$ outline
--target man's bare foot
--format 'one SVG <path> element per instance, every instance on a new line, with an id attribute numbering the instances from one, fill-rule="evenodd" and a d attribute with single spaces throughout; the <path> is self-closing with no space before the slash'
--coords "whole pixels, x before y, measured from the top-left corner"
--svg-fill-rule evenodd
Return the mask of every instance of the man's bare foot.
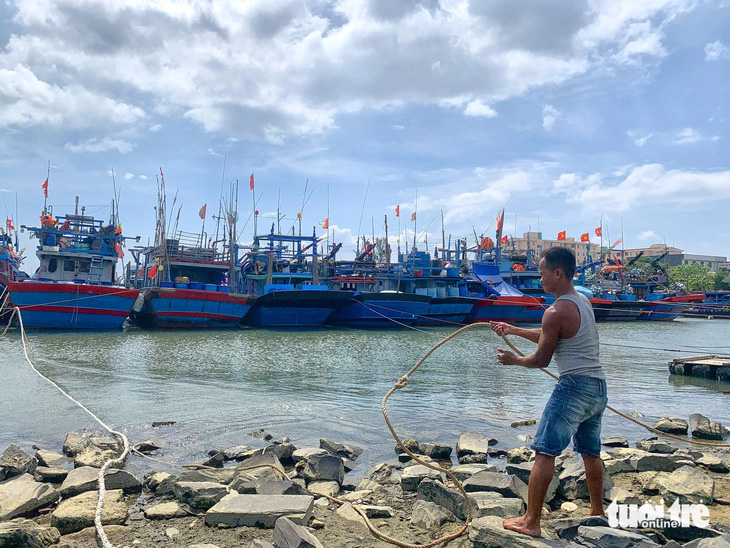
<path id="1" fill-rule="evenodd" d="M 529 525 L 524 516 L 521 517 L 513 518 L 503 520 L 502 524 L 504 529 L 511 530 L 523 534 L 535 537 L 541 537 L 541 529 L 539 523 L 536 525 Z"/>

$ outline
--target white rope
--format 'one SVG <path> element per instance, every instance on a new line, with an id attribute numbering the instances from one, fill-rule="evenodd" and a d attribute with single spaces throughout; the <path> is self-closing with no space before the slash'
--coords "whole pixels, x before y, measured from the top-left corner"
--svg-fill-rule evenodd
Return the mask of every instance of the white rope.
<path id="1" fill-rule="evenodd" d="M 91 411 L 67 393 L 54 382 L 42 374 L 33 364 L 28 354 L 28 348 L 36 355 L 32 348 L 25 332 L 21 313 L 19 307 L 14 307 L 14 314 L 17 314 L 19 322 L 22 346 L 25 359 L 36 374 L 53 386 L 71 401 L 84 410 L 106 430 L 115 437 L 122 440 L 124 448 L 122 453 L 119 457 L 107 460 L 101 468 L 99 474 L 98 486 L 99 496 L 94 521 L 97 534 L 104 548 L 114 548 L 103 529 L 101 518 L 105 499 L 106 489 L 104 476 L 109 467 L 117 463 L 122 463 L 126 458 L 130 450 L 128 439 L 123 433 L 113 430 L 102 421 Z"/>

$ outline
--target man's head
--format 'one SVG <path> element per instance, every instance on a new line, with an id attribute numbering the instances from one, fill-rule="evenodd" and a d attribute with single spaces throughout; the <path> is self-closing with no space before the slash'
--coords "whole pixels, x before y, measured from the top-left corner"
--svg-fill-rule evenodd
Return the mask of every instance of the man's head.
<path id="1" fill-rule="evenodd" d="M 559 247 L 553 247 L 544 251 L 541 256 L 540 267 L 540 272 L 542 276 L 542 283 L 545 290 L 552 293 L 558 288 L 555 284 L 567 286 L 572 286 L 572 281 L 576 268 L 576 261 L 574 253 L 567 248 Z"/>

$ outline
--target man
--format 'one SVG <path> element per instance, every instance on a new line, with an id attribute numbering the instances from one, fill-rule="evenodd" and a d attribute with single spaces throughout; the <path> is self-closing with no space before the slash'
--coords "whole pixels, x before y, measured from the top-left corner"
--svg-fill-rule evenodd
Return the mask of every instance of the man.
<path id="1" fill-rule="evenodd" d="M 554 247 L 543 252 L 539 266 L 544 291 L 555 295 L 556 301 L 544 312 L 541 329 L 526 329 L 499 322 L 492 322 L 492 330 L 499 335 L 518 335 L 538 344 L 536 351 L 528 356 L 520 357 L 499 347 L 497 356 L 499 363 L 506 365 L 519 365 L 531 368 L 546 368 L 554 355 L 560 378 L 543 412 L 532 447 L 536 456 L 529 480 L 527 509 L 524 516 L 503 521 L 504 528 L 533 536 L 541 536 L 540 520 L 543 502 L 554 473 L 555 458 L 567 447 L 572 436 L 574 450 L 582 455 L 591 504 L 590 515 L 603 515 L 603 463 L 600 457 L 600 437 L 602 416 L 607 403 L 605 375 L 599 361 L 599 340 L 592 307 L 589 300 L 575 291 L 572 281 L 576 266 L 575 255 L 567 248 Z"/>

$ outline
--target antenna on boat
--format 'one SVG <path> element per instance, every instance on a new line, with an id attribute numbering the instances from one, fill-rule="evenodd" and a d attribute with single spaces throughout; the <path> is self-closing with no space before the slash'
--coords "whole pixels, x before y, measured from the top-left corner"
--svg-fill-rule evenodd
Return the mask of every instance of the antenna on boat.
<path id="1" fill-rule="evenodd" d="M 370 179 L 369 179 L 366 187 L 365 198 L 364 196 L 358 228 L 358 233 L 356 243 L 356 256 L 359 256 L 359 244 L 361 228 L 363 215 L 370 184 Z"/>
<path id="2" fill-rule="evenodd" d="M 416 250 L 416 246 L 417 222 L 417 207 L 418 193 L 418 189 L 416 189 L 413 218 L 414 222 L 413 248 L 414 254 Z"/>

